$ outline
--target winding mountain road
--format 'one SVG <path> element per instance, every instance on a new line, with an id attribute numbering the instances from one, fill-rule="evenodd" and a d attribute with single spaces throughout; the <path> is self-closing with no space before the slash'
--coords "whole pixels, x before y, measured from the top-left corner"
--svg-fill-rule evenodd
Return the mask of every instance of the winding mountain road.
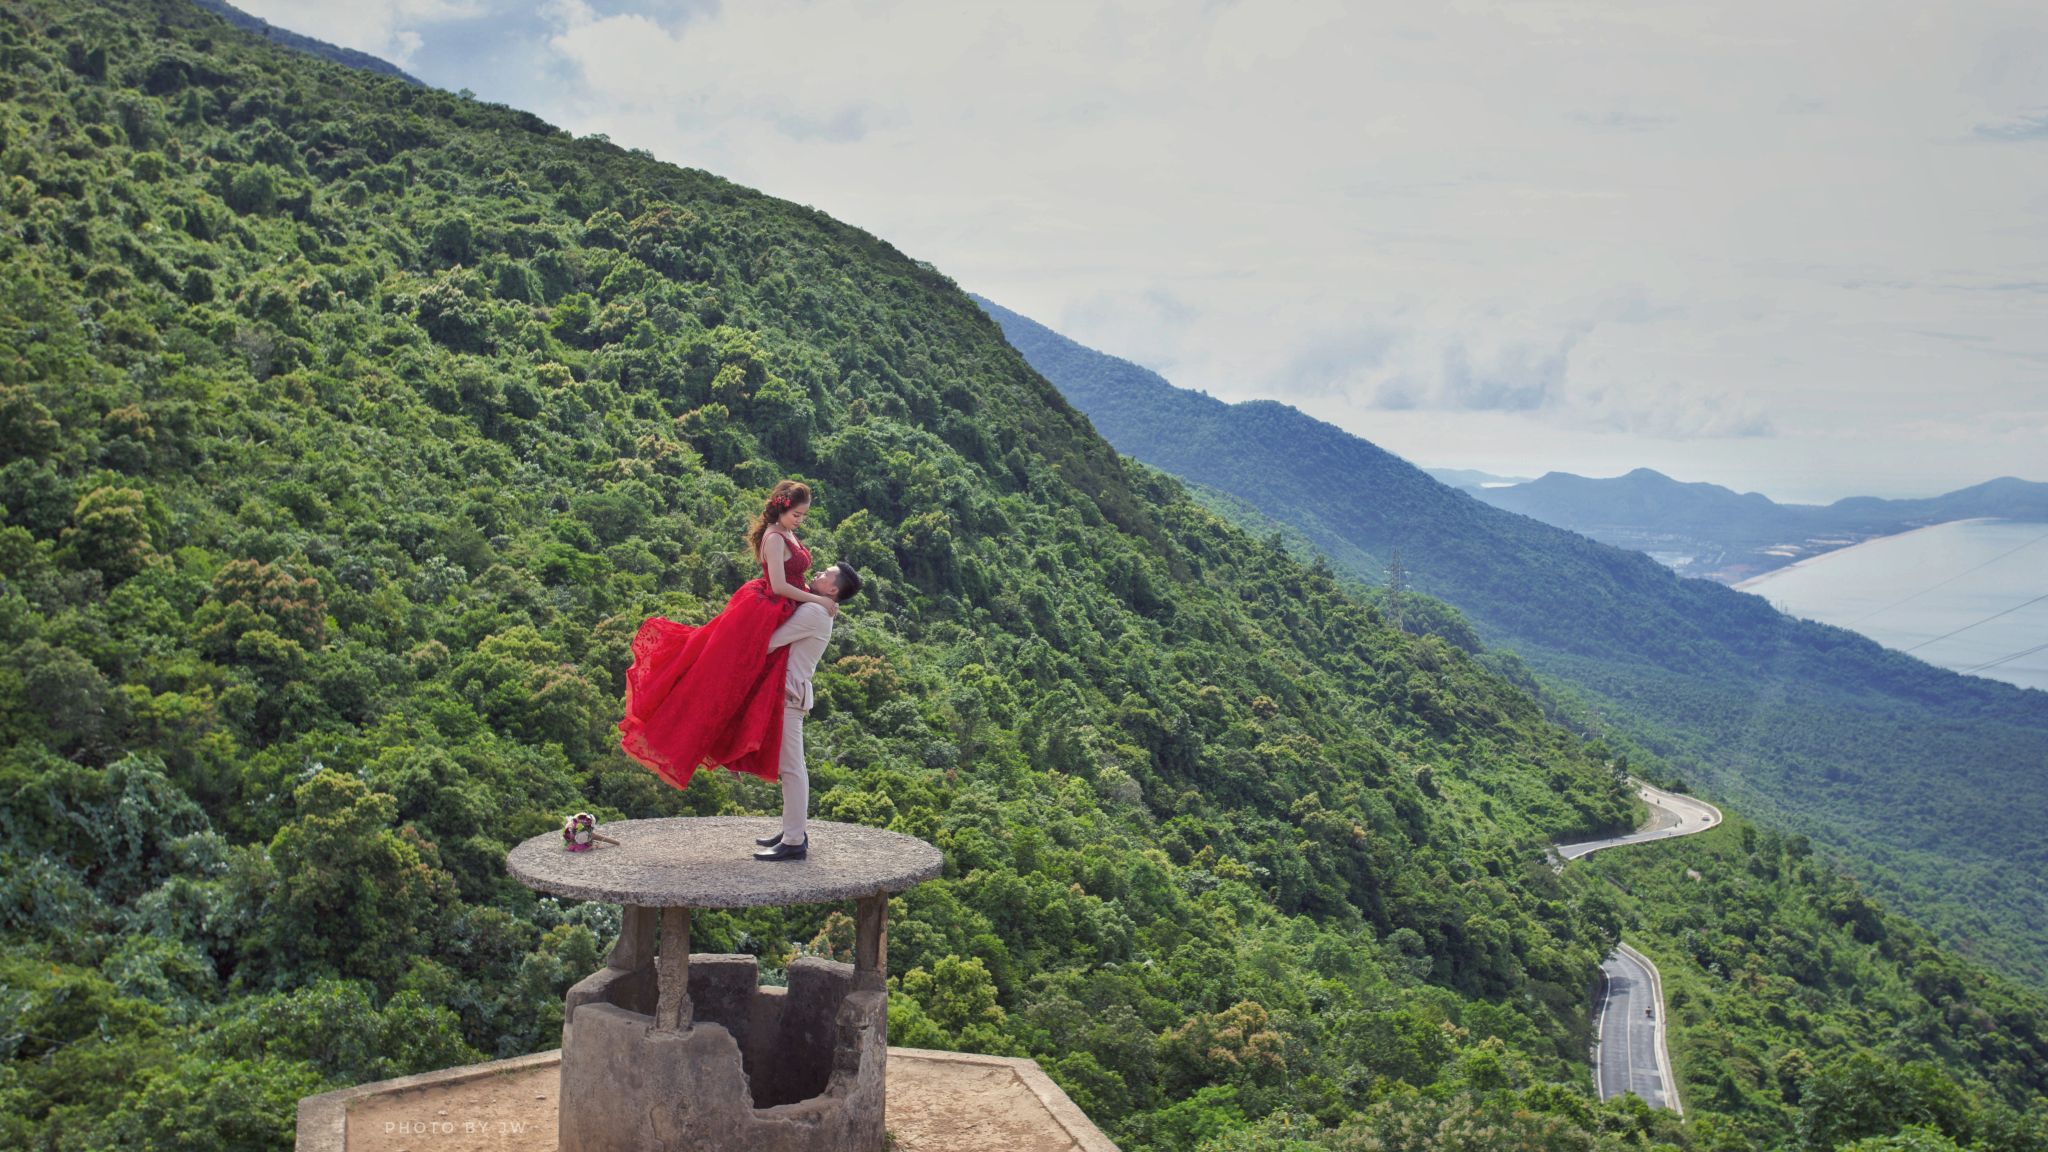
<path id="1" fill-rule="evenodd" d="M 1719 825 L 1723 815 L 1715 806 L 1689 796 L 1668 792 L 1639 782 L 1639 796 L 1652 808 L 1652 818 L 1645 826 L 1626 836 L 1555 846 L 1556 855 L 1566 860 L 1576 859 L 1605 848 L 1640 843 L 1698 833 Z"/>
<path id="2" fill-rule="evenodd" d="M 1684 1114 L 1671 1070 L 1661 976 L 1653 962 L 1623 942 L 1603 964 L 1595 1045 L 1596 1085 L 1602 1101 L 1632 1091 L 1650 1105 Z M 1631 835 L 1556 847 L 1555 852 L 1564 860 L 1577 859 L 1598 850 L 1698 833 L 1718 825 L 1723 819 L 1718 808 L 1694 798 L 1640 784 L 1640 795 L 1654 812 L 1651 821 Z"/>

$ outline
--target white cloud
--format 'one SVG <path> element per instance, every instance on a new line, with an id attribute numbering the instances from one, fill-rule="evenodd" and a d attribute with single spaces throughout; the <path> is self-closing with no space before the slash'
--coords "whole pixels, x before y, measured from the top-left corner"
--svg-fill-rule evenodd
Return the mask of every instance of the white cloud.
<path id="1" fill-rule="evenodd" d="M 1646 5 L 1609 0 L 1467 0 L 1443 6 L 1344 5 L 1333 0 L 1056 0 L 1015 8 L 921 0 L 487 0 L 370 0 L 350 6 L 252 0 L 251 9 L 285 26 L 373 51 L 419 35 L 422 75 L 826 211 L 879 234 L 998 302 L 1218 396 L 1294 401 L 1413 458 L 1511 473 L 1686 458 L 1735 488 L 1810 487 L 1829 474 L 1873 491 L 1886 475 L 2048 474 L 2038 402 L 2048 385 L 2043 293 L 2048 123 L 2048 19 L 1997 0 L 1931 5 L 1884 0 Z M 1824 461 L 1809 471 L 1773 464 L 1769 452 Z"/>
<path id="2" fill-rule="evenodd" d="M 1629 111 L 1621 102 L 1602 112 L 1595 113 L 1583 110 L 1574 110 L 1566 114 L 1566 119 L 1582 126 L 1598 130 L 1642 132 L 1651 131 L 1673 122 L 1677 117 L 1666 115 L 1652 115 Z"/>
<path id="3" fill-rule="evenodd" d="M 403 66 L 422 44 L 421 27 L 474 16 L 484 12 L 484 0 L 350 0 L 346 3 L 333 3 L 326 0 L 244 0 L 236 6 L 281 28 L 376 55 Z"/>
<path id="4" fill-rule="evenodd" d="M 1585 397 L 1577 407 L 1577 426 L 1593 430 L 1618 432 L 1649 439 L 1678 441 L 1775 437 L 1775 424 L 1768 413 L 1751 407 L 1736 396 L 1713 393 L 1688 384 L 1658 384 L 1630 389 L 1600 389 Z"/>

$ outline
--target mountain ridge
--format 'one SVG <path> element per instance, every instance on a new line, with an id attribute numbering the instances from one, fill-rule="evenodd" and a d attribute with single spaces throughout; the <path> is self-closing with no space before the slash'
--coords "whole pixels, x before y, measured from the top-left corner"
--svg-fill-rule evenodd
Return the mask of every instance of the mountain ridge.
<path id="1" fill-rule="evenodd" d="M 2048 484 L 2005 476 L 1933 497 L 1905 499 L 1846 497 L 1826 505 L 1779 504 L 1755 492 L 1741 494 L 1709 482 L 1681 482 L 1649 468 L 1637 468 L 1619 477 L 1596 479 L 1555 471 L 1522 485 L 1465 489 L 1486 503 L 1633 550 L 1671 554 L 1686 549 L 1697 554 L 1673 566 L 1682 573 L 1733 584 L 1844 546 L 1948 521 L 1981 517 L 2048 522 Z"/>
<path id="2" fill-rule="evenodd" d="M 289 30 L 243 11 L 224 0 L 189 0 L 195 5 L 222 18 L 235 27 L 253 33 L 289 49 L 355 69 L 394 77 L 417 87 L 428 87 L 425 83 L 393 64 L 371 54 L 333 44 Z"/>
<path id="3" fill-rule="evenodd" d="M 1426 473 L 1451 486 L 1470 490 L 1490 486 L 1501 486 L 1531 482 L 1535 477 L 1507 477 L 1472 469 L 1436 468 L 1423 468 Z"/>
<path id="4" fill-rule="evenodd" d="M 2048 694 L 1940 670 L 1852 633 L 1780 615 L 1763 599 L 1708 580 L 1682 579 L 1650 558 L 1492 505 L 1442 484 L 1372 443 L 1271 400 L 1234 405 L 1176 388 L 1153 372 L 1091 350 L 982 298 L 1009 338 L 1120 450 L 1158 468 L 1244 499 L 1266 516 L 1296 527 L 1328 555 L 1345 555 L 1361 579 L 1379 583 L 1396 547 L 1415 587 L 1458 607 L 1490 646 L 1509 646 L 1538 671 L 1565 681 L 1621 731 L 1721 796 L 1855 854 L 1859 869 L 1893 900 L 1934 922 L 1960 948 L 2047 983 L 2048 965 L 2036 959 L 2048 945 L 2048 857 L 2034 847 L 2031 829 L 2048 815 L 2048 787 L 2029 766 L 2048 760 Z M 1957 791 L 1925 771 L 1926 764 L 1958 764 L 1972 789 Z"/>

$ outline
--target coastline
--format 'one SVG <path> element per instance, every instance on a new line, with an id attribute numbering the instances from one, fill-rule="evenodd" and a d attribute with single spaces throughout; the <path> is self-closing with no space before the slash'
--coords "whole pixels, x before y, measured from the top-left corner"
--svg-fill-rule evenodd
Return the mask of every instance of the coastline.
<path id="1" fill-rule="evenodd" d="M 1875 544 L 1934 529 L 1959 524 L 2000 520 L 2000 517 L 1970 517 L 1927 525 L 1904 532 L 1874 538 L 1813 556 L 1731 585 L 1734 590 L 1748 591 L 1780 575 Z"/>

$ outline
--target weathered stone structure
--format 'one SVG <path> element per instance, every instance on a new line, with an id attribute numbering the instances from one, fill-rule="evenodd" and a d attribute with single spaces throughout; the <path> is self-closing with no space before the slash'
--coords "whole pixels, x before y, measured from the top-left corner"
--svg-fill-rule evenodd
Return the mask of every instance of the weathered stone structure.
<path id="1" fill-rule="evenodd" d="M 939 850 L 910 836 L 828 821 L 810 822 L 808 859 L 770 863 L 751 859 L 752 838 L 773 830 L 772 820 L 712 817 L 621 822 L 603 828 L 620 843 L 569 854 L 556 833 L 535 837 L 507 854 L 508 871 L 525 885 L 557 896 L 623 904 L 623 929 L 605 968 L 576 984 L 567 995 L 561 1067 L 560 1152 L 641 1152 L 645 1150 L 763 1152 L 881 1152 L 886 1089 L 886 912 L 888 896 L 939 874 Z M 754 957 L 690 953 L 691 909 L 774 906 L 850 899 L 858 901 L 854 965 L 804 958 L 789 966 L 787 988 L 760 986 Z"/>
<path id="2" fill-rule="evenodd" d="M 302 1097 L 299 1105 L 295 1152 L 556 1152 L 561 1080 L 560 1049 L 515 1058 L 434 1071 Z M 1031 1059 L 891 1047 L 889 1051 L 887 1126 L 898 1152 L 1116 1152 L 1116 1147 Z"/>

